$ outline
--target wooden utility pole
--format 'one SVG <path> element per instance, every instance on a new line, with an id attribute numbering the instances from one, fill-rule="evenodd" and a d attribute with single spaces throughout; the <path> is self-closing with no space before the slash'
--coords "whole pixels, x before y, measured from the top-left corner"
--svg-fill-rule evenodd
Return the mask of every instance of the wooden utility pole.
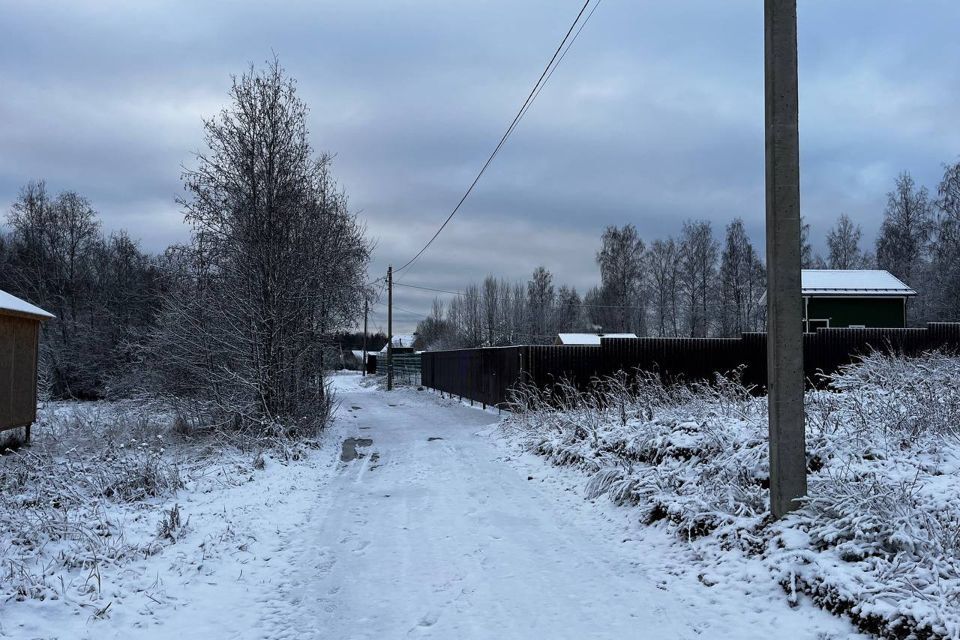
<path id="1" fill-rule="evenodd" d="M 392 289 L 393 285 L 392 276 L 392 265 L 389 265 L 387 274 L 388 294 L 388 334 L 387 357 L 387 390 L 390 391 L 393 389 L 393 365 L 392 350 L 393 346 L 392 321 Z"/>
<path id="2" fill-rule="evenodd" d="M 800 238 L 799 148 L 797 44 L 797 0 L 765 0 L 765 88 L 767 293 L 767 340 L 771 514 L 777 518 L 798 507 L 796 499 L 807 494 L 806 476 Z"/>
<path id="3" fill-rule="evenodd" d="M 367 346 L 368 324 L 368 301 L 365 296 L 364 305 L 364 323 L 363 342 L 362 375 L 366 377 L 367 369 Z"/>

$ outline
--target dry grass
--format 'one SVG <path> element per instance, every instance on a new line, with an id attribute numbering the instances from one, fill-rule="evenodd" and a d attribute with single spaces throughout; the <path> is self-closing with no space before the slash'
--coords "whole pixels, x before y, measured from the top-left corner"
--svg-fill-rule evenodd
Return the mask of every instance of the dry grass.
<path id="1" fill-rule="evenodd" d="M 154 554 L 190 533 L 189 518 L 177 504 L 169 505 L 179 492 L 214 474 L 220 483 L 239 483 L 264 466 L 264 455 L 290 462 L 303 459 L 317 443 L 317 433 L 297 425 L 269 425 L 265 429 L 246 424 L 237 429 L 210 428 L 169 410 L 171 405 L 142 402 L 48 403 L 40 412 L 29 446 L 9 446 L 0 460 L 0 600 L 57 599 L 69 596 L 101 609 L 102 574 L 108 569 Z"/>

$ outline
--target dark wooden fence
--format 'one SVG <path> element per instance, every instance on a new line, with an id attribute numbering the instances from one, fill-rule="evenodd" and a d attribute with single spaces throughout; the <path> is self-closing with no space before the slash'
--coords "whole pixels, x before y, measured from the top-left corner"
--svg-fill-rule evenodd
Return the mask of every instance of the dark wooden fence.
<path id="1" fill-rule="evenodd" d="M 766 384 L 766 333 L 747 333 L 738 338 L 663 338 L 601 339 L 601 346 L 523 346 L 431 352 L 422 353 L 421 380 L 424 386 L 489 405 L 502 406 L 509 402 L 509 391 L 521 380 L 544 387 L 565 377 L 583 387 L 596 378 L 639 369 L 658 372 L 666 380 L 710 379 L 717 373 L 725 373 L 742 366 L 744 382 L 762 387 Z M 960 350 L 960 323 L 932 323 L 923 328 L 891 329 L 820 329 L 815 333 L 804 334 L 804 367 L 808 379 L 816 381 L 820 373 L 833 373 L 841 366 L 872 350 L 882 350 L 914 355 L 933 349 Z"/>
<path id="2" fill-rule="evenodd" d="M 486 404 L 500 406 L 508 402 L 509 390 L 517 383 L 525 366 L 524 357 L 528 350 L 537 347 L 518 346 L 433 352 L 421 353 L 421 384 L 425 386 Z"/>

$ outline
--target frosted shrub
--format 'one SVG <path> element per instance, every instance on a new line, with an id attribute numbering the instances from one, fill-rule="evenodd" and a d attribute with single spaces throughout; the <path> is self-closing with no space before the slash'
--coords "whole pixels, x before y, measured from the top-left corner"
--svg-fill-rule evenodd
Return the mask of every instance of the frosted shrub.
<path id="1" fill-rule="evenodd" d="M 830 379 L 830 389 L 843 392 L 843 401 L 836 419 L 844 423 L 843 430 L 847 433 L 874 439 L 880 434 L 889 445 L 897 446 L 923 439 L 948 437 L 960 439 L 960 358 L 933 352 L 922 358 L 908 358 L 875 353 L 863 358 L 857 365 L 845 367 Z"/>
<path id="2" fill-rule="evenodd" d="M 87 405 L 50 405 L 34 427 L 32 445 L 0 457 L 0 548 L 6 565 L 0 573 L 0 600 L 8 594 L 18 598 L 59 598 L 65 586 L 53 579 L 59 570 L 79 569 L 98 573 L 100 565 L 155 552 L 154 540 L 137 543 L 127 540 L 115 509 L 106 508 L 107 503 L 126 505 L 135 510 L 151 499 L 169 497 L 184 485 L 179 460 L 171 449 L 169 422 L 146 407 L 97 404 Z"/>
<path id="3" fill-rule="evenodd" d="M 644 509 L 649 519 L 669 518 L 690 536 L 697 536 L 742 517 L 759 519 L 765 508 L 763 487 L 767 479 L 765 452 L 766 407 L 737 378 L 718 377 L 712 384 L 666 385 L 655 375 L 642 372 L 630 380 L 623 376 L 599 381 L 581 393 L 565 382 L 544 391 L 525 386 L 516 393 L 517 410 L 511 421 L 527 434 L 532 447 L 558 464 L 575 464 L 594 474 L 587 487 L 591 497 L 607 493 L 617 502 L 634 504 Z"/>
<path id="4" fill-rule="evenodd" d="M 960 419 L 960 359 L 937 352 L 913 359 L 874 353 L 852 366 L 845 367 L 830 379 L 829 390 L 807 394 L 808 448 L 824 468 L 809 478 L 810 499 L 785 524 L 808 534 L 810 548 L 818 552 L 813 558 L 800 548 L 795 556 L 801 560 L 796 578 L 824 607 L 849 613 L 866 629 L 884 637 L 960 637 Z"/>

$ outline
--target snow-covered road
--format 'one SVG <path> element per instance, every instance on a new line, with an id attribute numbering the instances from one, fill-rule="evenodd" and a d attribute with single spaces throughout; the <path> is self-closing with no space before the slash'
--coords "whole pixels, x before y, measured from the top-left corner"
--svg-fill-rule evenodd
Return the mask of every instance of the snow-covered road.
<path id="1" fill-rule="evenodd" d="M 677 618 L 668 596 L 617 555 L 615 542 L 582 527 L 521 471 L 503 461 L 503 452 L 475 433 L 497 420 L 495 415 L 459 406 L 437 407 L 430 397 L 425 403 L 405 392 L 389 399 L 382 393 L 344 394 L 344 407 L 359 407 L 350 413 L 357 435 L 374 440 L 363 458 L 342 466 L 295 542 L 304 561 L 281 584 L 279 598 L 290 606 L 276 611 L 277 622 L 289 621 L 289 637 L 368 638 L 397 638 L 416 633 L 439 638 L 531 638 L 640 637 L 640 629 L 656 629 L 661 637 L 686 637 L 693 626 Z"/>
<path id="2" fill-rule="evenodd" d="M 289 532 L 289 570 L 277 584 L 269 617 L 262 619 L 264 637 L 311 638 L 694 638 L 847 637 L 850 626 L 809 606 L 791 610 L 771 584 L 762 585 L 755 595 L 705 586 L 691 573 L 629 539 L 624 520 L 609 518 L 554 476 L 555 472 L 536 460 L 517 458 L 491 440 L 489 426 L 497 422 L 496 414 L 447 402 L 430 393 L 405 390 L 391 395 L 359 389 L 349 379 L 341 379 L 341 433 L 373 440 L 362 458 L 341 464 L 301 526 Z M 656 540 L 665 551 L 675 547 L 675 540 Z"/>
<path id="3" fill-rule="evenodd" d="M 403 638 L 472 639 L 809 638 L 832 639 L 857 637 L 848 623 L 803 602 L 793 609 L 758 560 L 727 561 L 722 553 L 710 560 L 662 528 L 639 526 L 630 510 L 613 507 L 607 500 L 584 501 L 581 476 L 519 451 L 499 435 L 497 414 L 441 399 L 434 392 L 405 389 L 389 394 L 360 386 L 358 376 L 340 375 L 335 380 L 342 404 L 325 446 L 303 462 L 270 461 L 255 476 L 221 489 L 187 492 L 176 497 L 190 521 L 188 534 L 173 545 L 109 578 L 102 601 L 112 605 L 102 618 L 64 602 L 27 602 L 0 608 L 0 637 L 24 638 L 331 639 L 384 639 Z M 340 461 L 341 442 L 350 437 L 373 440 L 355 460 Z"/>

